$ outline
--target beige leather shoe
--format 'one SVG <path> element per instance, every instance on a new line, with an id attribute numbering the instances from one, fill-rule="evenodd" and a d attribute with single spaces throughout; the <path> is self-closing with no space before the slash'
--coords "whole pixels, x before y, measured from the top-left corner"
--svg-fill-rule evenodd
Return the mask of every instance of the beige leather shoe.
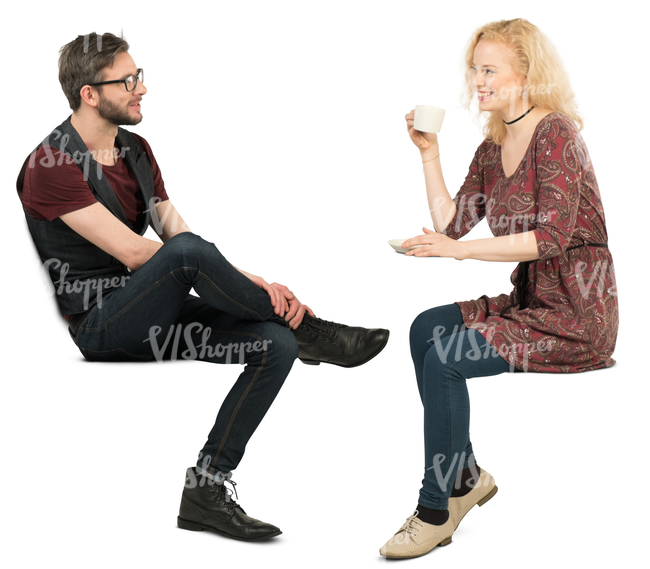
<path id="1" fill-rule="evenodd" d="M 454 532 L 463 518 L 475 504 L 481 506 L 491 499 L 497 493 L 498 489 L 492 476 L 486 471 L 482 469 L 478 482 L 472 490 L 464 496 L 460 497 L 449 497 L 448 508 L 453 525 Z"/>
<path id="2" fill-rule="evenodd" d="M 426 554 L 437 546 L 444 546 L 450 544 L 454 528 L 451 515 L 444 525 L 434 525 L 426 523 L 416 517 L 418 513 L 416 509 L 413 515 L 409 517 L 399 530 L 380 550 L 380 555 L 390 558 L 412 558 Z"/>

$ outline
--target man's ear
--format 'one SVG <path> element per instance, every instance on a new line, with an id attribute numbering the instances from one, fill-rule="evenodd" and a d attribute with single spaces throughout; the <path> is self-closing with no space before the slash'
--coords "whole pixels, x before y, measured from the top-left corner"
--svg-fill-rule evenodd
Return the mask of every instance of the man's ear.
<path id="1" fill-rule="evenodd" d="M 80 96 L 83 101 L 90 106 L 94 107 L 98 106 L 98 94 L 97 90 L 92 87 L 88 85 L 84 85 L 80 91 Z"/>

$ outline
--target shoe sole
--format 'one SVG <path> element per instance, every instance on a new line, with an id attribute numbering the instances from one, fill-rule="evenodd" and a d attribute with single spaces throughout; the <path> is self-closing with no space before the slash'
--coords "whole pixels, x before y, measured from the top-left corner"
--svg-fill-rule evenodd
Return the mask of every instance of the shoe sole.
<path id="1" fill-rule="evenodd" d="M 204 531 L 202 530 L 210 531 L 229 538 L 242 541 L 264 541 L 282 534 L 281 530 L 261 537 L 251 538 L 238 537 L 212 527 L 204 525 L 200 523 L 186 520 L 178 516 L 177 519 L 177 525 L 179 528 L 191 531 Z"/>
<path id="2" fill-rule="evenodd" d="M 408 559 L 413 558 L 420 557 L 429 553 L 437 547 L 443 547 L 450 544 L 453 541 L 451 536 L 442 541 L 427 552 L 420 554 L 404 556 L 388 555 L 385 556 L 386 559 Z"/>
<path id="3" fill-rule="evenodd" d="M 481 507 L 491 499 L 494 497 L 498 490 L 498 488 L 495 484 L 495 487 L 484 497 L 475 504 Z M 474 506 L 471 507 L 461 518 L 458 522 L 455 529 L 457 529 L 460 523 L 469 512 Z"/>
<path id="4" fill-rule="evenodd" d="M 314 360 L 308 359 L 299 358 L 301 362 L 307 365 L 320 365 L 321 363 L 325 363 L 333 365 L 336 365 L 340 367 L 349 368 L 357 367 L 363 365 L 368 362 L 381 353 L 387 344 L 390 334 L 389 330 L 385 340 L 377 352 L 361 362 L 350 365 L 343 364 L 334 362 Z"/>

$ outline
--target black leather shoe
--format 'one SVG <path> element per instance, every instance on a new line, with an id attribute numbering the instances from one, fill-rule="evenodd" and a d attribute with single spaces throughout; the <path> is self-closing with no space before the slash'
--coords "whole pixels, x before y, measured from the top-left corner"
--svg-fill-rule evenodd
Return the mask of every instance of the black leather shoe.
<path id="1" fill-rule="evenodd" d="M 179 528 L 195 531 L 209 530 L 233 539 L 248 541 L 263 541 L 281 534 L 281 530 L 275 526 L 250 517 L 245 512 L 231 497 L 231 492 L 225 486 L 225 482 L 215 482 L 209 478 L 197 473 L 196 468 L 188 468 L 177 523 Z M 234 488 L 235 482 L 228 481 Z"/>
<path id="2" fill-rule="evenodd" d="M 361 365 L 369 361 L 383 350 L 389 338 L 389 331 L 384 329 L 369 329 L 358 327 L 352 327 L 323 320 L 313 317 L 306 313 L 303 318 L 301 325 L 293 331 L 298 342 L 299 348 L 299 359 L 304 363 L 312 365 L 318 365 L 322 362 L 345 367 L 353 367 Z"/>

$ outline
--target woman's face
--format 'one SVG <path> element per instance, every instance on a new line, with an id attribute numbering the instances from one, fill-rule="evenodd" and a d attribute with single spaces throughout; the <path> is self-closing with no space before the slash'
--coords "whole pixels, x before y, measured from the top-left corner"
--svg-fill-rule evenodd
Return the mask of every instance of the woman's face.
<path id="1" fill-rule="evenodd" d="M 500 112 L 506 121 L 519 115 L 528 110 L 528 101 L 521 97 L 523 88 L 526 84 L 526 77 L 515 72 L 510 62 L 513 54 L 507 45 L 483 41 L 479 41 L 474 50 L 473 66 L 474 76 L 473 80 L 476 87 L 480 110 Z"/>

